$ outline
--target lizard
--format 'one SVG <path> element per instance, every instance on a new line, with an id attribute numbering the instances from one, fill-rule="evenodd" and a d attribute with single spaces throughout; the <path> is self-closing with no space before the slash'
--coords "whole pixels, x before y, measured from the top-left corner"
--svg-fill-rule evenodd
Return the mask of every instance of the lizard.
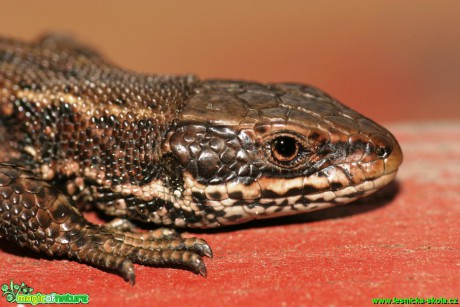
<path id="1" fill-rule="evenodd" d="M 204 257 L 214 256 L 207 242 L 199 238 L 184 238 L 174 228 L 211 228 L 247 222 L 251 220 L 303 213 L 349 202 L 374 192 L 392 181 L 403 159 L 401 148 L 393 135 L 386 129 L 313 86 L 297 83 L 262 83 L 233 80 L 202 80 L 194 75 L 158 75 L 134 72 L 111 63 L 93 49 L 71 38 L 49 34 L 32 42 L 0 37 L 0 238 L 53 257 L 65 257 L 118 273 L 133 285 L 135 281 L 134 264 L 184 267 L 203 276 L 207 275 Z M 103 225 L 91 223 L 81 214 L 86 210 L 96 210 L 116 219 Z M 139 229 L 132 221 L 151 222 L 161 228 L 144 232 Z"/>

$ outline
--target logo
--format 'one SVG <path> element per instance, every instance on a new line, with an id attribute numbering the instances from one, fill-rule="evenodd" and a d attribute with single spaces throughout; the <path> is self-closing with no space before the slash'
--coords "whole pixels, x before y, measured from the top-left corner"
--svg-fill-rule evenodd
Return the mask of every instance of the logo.
<path id="1" fill-rule="evenodd" d="M 62 294 L 58 294 L 54 292 L 50 294 L 43 294 L 39 292 L 33 295 L 34 288 L 28 286 L 23 282 L 20 284 L 15 284 L 12 279 L 9 284 L 2 284 L 1 288 L 2 292 L 2 297 L 5 297 L 6 301 L 11 303 L 24 304 L 30 304 L 34 305 L 41 304 L 89 304 L 89 294 L 72 294 L 68 293 Z"/>

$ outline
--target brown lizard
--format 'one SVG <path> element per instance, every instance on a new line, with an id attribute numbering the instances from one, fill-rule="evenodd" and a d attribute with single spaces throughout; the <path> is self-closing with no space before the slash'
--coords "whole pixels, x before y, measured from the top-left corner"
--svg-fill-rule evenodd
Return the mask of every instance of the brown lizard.
<path id="1" fill-rule="evenodd" d="M 377 190 L 393 179 L 402 160 L 402 153 L 397 141 L 387 130 L 314 87 L 301 84 L 263 84 L 243 81 L 201 80 L 192 75 L 178 76 L 143 74 L 122 69 L 108 62 L 93 50 L 70 39 L 49 35 L 33 43 L 4 38 L 0 38 L 0 237 L 48 255 L 72 258 L 98 267 L 116 270 L 133 284 L 135 277 L 133 262 L 148 265 L 179 265 L 205 276 L 207 271 L 202 256 L 213 256 L 206 241 L 196 238 L 183 238 L 176 232 L 166 228 L 141 233 L 127 220 L 137 220 L 166 226 L 210 228 L 245 222 L 249 220 L 301 213 L 348 202 Z M 87 221 L 80 212 L 93 208 L 120 218 L 106 225 L 96 225 Z"/>

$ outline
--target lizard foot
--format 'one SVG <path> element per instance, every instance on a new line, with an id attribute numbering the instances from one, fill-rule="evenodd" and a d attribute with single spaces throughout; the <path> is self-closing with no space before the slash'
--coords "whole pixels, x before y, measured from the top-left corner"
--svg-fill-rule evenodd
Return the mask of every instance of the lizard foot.
<path id="1" fill-rule="evenodd" d="M 205 276 L 207 275 L 206 267 L 202 257 L 205 256 L 212 258 L 212 251 L 208 244 L 203 240 L 195 237 L 187 238 L 175 237 L 177 238 L 161 238 L 157 239 L 150 237 L 150 233 L 144 233 L 122 232 L 109 227 L 90 224 L 82 230 L 83 236 L 71 246 L 76 258 L 84 262 L 89 262 L 95 265 L 100 266 L 118 271 L 126 279 L 134 285 L 135 277 L 133 263 L 155 266 L 156 265 L 176 265 L 185 267 L 200 275 Z"/>

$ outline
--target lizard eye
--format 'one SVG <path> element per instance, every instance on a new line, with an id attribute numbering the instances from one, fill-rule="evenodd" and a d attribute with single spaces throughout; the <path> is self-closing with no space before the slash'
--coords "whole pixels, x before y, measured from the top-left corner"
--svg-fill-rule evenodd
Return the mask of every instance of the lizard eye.
<path id="1" fill-rule="evenodd" d="M 267 156 L 269 160 L 273 163 L 278 166 L 292 168 L 297 166 L 304 160 L 302 159 L 308 151 L 307 152 L 298 137 L 288 135 L 280 135 L 270 139 L 267 143 Z"/>
<path id="2" fill-rule="evenodd" d="M 298 154 L 300 145 L 294 138 L 285 136 L 281 136 L 283 137 L 278 137 L 271 141 L 271 152 L 274 158 L 280 162 L 284 163 L 292 161 Z"/>

